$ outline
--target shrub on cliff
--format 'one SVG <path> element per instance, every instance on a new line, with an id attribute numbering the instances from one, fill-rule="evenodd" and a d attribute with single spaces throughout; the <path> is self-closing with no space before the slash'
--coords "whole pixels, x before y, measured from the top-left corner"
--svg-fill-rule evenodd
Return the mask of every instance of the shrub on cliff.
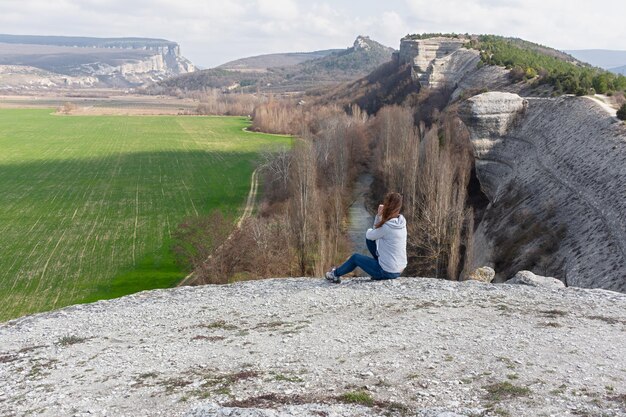
<path id="1" fill-rule="evenodd" d="M 617 112 L 617 117 L 621 120 L 626 120 L 626 103 L 624 103 Z"/>
<path id="2" fill-rule="evenodd" d="M 626 77 L 608 72 L 576 61 L 571 57 L 552 49 L 523 40 L 492 35 L 481 35 L 471 39 L 466 46 L 479 50 L 482 63 L 489 65 L 497 65 L 512 69 L 511 78 L 514 82 L 538 77 L 540 82 L 552 85 L 558 94 L 565 93 L 581 95 L 590 93 L 593 87 L 597 93 L 603 93 L 626 90 Z"/>
<path id="3" fill-rule="evenodd" d="M 468 38 L 470 34 L 464 34 L 466 35 L 454 33 L 439 33 L 431 33 L 411 34 L 407 34 L 403 39 L 419 40 L 426 39 L 441 37 L 459 39 L 464 38 Z"/>

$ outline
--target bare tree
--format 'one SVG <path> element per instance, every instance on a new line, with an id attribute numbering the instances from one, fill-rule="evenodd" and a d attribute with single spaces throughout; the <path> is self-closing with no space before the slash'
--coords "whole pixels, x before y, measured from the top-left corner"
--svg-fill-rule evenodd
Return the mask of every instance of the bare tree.
<path id="1" fill-rule="evenodd" d="M 275 200 L 282 200 L 288 197 L 289 176 L 292 162 L 292 154 L 290 149 L 284 147 L 277 151 L 262 153 L 261 171 L 265 174 L 266 182 L 266 197 Z"/>
<path id="2" fill-rule="evenodd" d="M 297 130 L 305 123 L 305 116 L 302 107 L 291 101 L 277 101 L 270 97 L 267 103 L 259 105 L 254 108 L 252 129 L 269 133 L 297 134 L 301 133 Z"/>
<path id="3" fill-rule="evenodd" d="M 255 107 L 261 105 L 267 100 L 262 95 L 224 93 L 217 89 L 209 89 L 202 92 L 196 92 L 190 96 L 200 101 L 196 109 L 196 114 L 209 115 L 233 115 L 244 116 L 251 115 L 254 111 Z"/>
<path id="4" fill-rule="evenodd" d="M 319 225 L 320 220 L 316 184 L 316 171 L 315 156 L 311 149 L 310 142 L 299 140 L 294 145 L 290 179 L 291 197 L 288 214 L 300 271 L 304 276 L 308 271 L 309 259 L 314 250 L 316 242 L 314 231 Z"/>
<path id="5" fill-rule="evenodd" d="M 62 107 L 57 108 L 57 112 L 60 113 L 66 114 L 70 114 L 76 110 L 78 109 L 78 107 L 75 103 L 69 102 L 65 102 Z"/>
<path id="6" fill-rule="evenodd" d="M 466 192 L 471 166 L 471 153 L 463 144 L 467 142 L 458 120 L 446 114 L 438 114 L 442 127 L 437 124 L 427 130 L 423 124 L 417 129 L 413 124 L 413 115 L 411 109 L 394 106 L 381 109 L 375 118 L 375 137 L 378 148 L 378 161 L 385 189 L 397 191 L 404 195 L 404 212 L 409 224 L 408 253 L 411 263 L 408 268 L 411 272 L 458 280 L 463 253 L 462 240 L 464 229 Z"/>

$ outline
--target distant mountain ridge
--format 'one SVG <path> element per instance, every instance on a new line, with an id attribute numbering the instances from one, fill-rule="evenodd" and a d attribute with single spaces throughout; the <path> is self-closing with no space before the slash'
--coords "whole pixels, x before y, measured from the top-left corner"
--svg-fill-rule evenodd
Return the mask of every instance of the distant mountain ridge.
<path id="1" fill-rule="evenodd" d="M 622 66 L 608 69 L 612 72 L 618 74 L 626 75 L 626 65 L 624 65 Z"/>
<path id="2" fill-rule="evenodd" d="M 140 86 L 148 82 L 156 82 L 177 75 L 195 71 L 194 65 L 180 54 L 180 46 L 175 42 L 162 39 L 140 38 L 104 38 L 82 37 L 15 35 L 2 34 L 0 38 L 0 90 L 17 91 L 62 88 L 119 87 L 123 88 Z"/>
<path id="3" fill-rule="evenodd" d="M 575 57 L 590 64 L 610 71 L 616 73 L 626 75 L 626 51 L 622 50 L 589 49 L 588 49 L 586 50 L 574 50 L 564 51 Z"/>
<path id="4" fill-rule="evenodd" d="M 139 49 L 147 47 L 170 46 L 178 46 L 178 43 L 162 39 L 131 37 L 109 38 L 83 37 L 63 36 L 21 35 L 0 34 L 0 43 L 23 44 L 49 45 L 60 46 L 83 47 L 114 48 L 134 48 Z"/>
<path id="5" fill-rule="evenodd" d="M 270 68 L 293 66 L 310 60 L 322 58 L 331 54 L 342 51 L 341 49 L 331 49 L 309 52 L 301 52 L 283 53 L 267 54 L 244 58 L 239 59 L 220 65 L 216 68 L 233 71 L 250 72 L 263 72 Z"/>
<path id="6" fill-rule="evenodd" d="M 268 67 L 263 71 L 248 71 L 231 68 L 236 65 L 252 66 L 251 62 L 258 64 L 260 58 L 262 63 L 267 64 L 267 56 L 246 58 L 222 65 L 219 67 L 179 76 L 161 82 L 152 90 L 157 92 L 175 89 L 186 90 L 201 90 L 207 88 L 215 88 L 242 91 L 256 91 L 256 90 L 281 92 L 288 91 L 303 91 L 308 89 L 336 84 L 346 81 L 355 80 L 366 75 L 382 64 L 391 60 L 392 54 L 395 50 L 370 39 L 366 36 L 358 36 L 352 46 L 344 50 L 332 51 L 319 51 L 311 53 L 307 56 L 294 58 L 295 60 L 321 54 L 325 56 L 305 60 L 294 65 Z M 283 57 L 290 54 L 277 54 Z"/>

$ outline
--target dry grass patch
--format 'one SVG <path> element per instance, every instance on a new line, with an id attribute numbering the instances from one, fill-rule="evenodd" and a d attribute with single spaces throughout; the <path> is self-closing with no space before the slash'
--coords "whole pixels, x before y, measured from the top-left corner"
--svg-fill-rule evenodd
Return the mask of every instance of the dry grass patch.
<path id="1" fill-rule="evenodd" d="M 539 311 L 544 317 L 551 318 L 557 318 L 567 316 L 568 313 L 562 310 L 554 309 L 550 309 L 552 310 L 545 310 Z"/>
<path id="2" fill-rule="evenodd" d="M 603 316 L 597 315 L 593 315 L 591 316 L 587 316 L 588 319 L 602 321 L 608 324 L 617 324 L 621 323 L 626 325 L 626 320 L 618 319 L 618 318 Z"/>
<path id="3" fill-rule="evenodd" d="M 89 339 L 90 338 L 76 336 L 74 335 L 70 335 L 68 336 L 64 336 L 59 339 L 56 343 L 59 345 L 64 347 L 76 344 L 82 343 Z"/>
<path id="4" fill-rule="evenodd" d="M 345 393 L 338 397 L 338 400 L 345 403 L 354 404 L 364 405 L 370 407 L 374 405 L 374 400 L 372 396 L 367 392 L 363 390 L 355 391 Z"/>
<path id="5" fill-rule="evenodd" d="M 207 324 L 200 324 L 195 327 L 201 328 L 214 329 L 231 330 L 235 330 L 239 328 L 236 325 L 227 323 L 226 321 L 222 320 L 218 320 Z"/>
<path id="6" fill-rule="evenodd" d="M 531 390 L 528 388 L 514 385 L 507 381 L 496 383 L 483 387 L 487 392 L 486 398 L 491 401 L 499 402 L 499 401 L 511 399 L 521 397 L 525 397 L 531 394 Z"/>
<path id="7" fill-rule="evenodd" d="M 225 337 L 221 336 L 209 336 L 201 335 L 197 335 L 193 337 L 192 336 L 191 340 L 206 340 L 212 342 L 220 341 L 226 339 Z"/>

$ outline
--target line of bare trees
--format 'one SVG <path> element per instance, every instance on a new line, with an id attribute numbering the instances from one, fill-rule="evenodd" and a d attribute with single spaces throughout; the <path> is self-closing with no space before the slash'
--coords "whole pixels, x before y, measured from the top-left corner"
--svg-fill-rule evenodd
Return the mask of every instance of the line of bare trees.
<path id="1" fill-rule="evenodd" d="M 223 245 L 212 249 L 213 255 L 210 261 L 195 262 L 190 265 L 196 271 L 197 283 L 223 283 L 232 280 L 261 278 L 275 276 L 321 276 L 329 266 L 343 261 L 351 249 L 345 233 L 347 226 L 347 211 L 356 177 L 366 169 L 375 175 L 373 194 L 381 198 L 386 191 L 398 191 L 404 195 L 404 214 L 408 221 L 408 245 L 409 265 L 405 274 L 459 279 L 472 256 L 471 237 L 473 230 L 473 212 L 468 206 L 467 192 L 473 160 L 466 129 L 452 107 L 428 119 L 430 126 L 420 121 L 420 112 L 411 107 L 386 106 L 370 117 L 355 106 L 347 111 L 335 106 L 305 107 L 294 102 L 270 98 L 254 107 L 253 128 L 274 133 L 288 133 L 296 135 L 291 148 L 265 155 L 261 162 L 264 196 L 257 216 L 250 218 Z M 215 230 L 223 230 L 224 217 L 215 217 Z"/>
<path id="2" fill-rule="evenodd" d="M 256 106 L 258 106 L 266 101 L 266 97 L 261 95 L 245 94 L 226 94 L 217 89 L 211 89 L 201 92 L 195 92 L 192 98 L 198 99 L 199 103 L 196 109 L 196 114 L 203 115 L 220 115 L 243 116 L 252 115 Z"/>
<path id="3" fill-rule="evenodd" d="M 308 112 L 307 116 L 295 122 L 300 134 L 289 155 L 277 154 L 265 166 L 265 182 L 273 191 L 267 195 L 267 207 L 281 205 L 282 209 L 266 211 L 288 219 L 291 237 L 289 242 L 296 259 L 296 270 L 297 274 L 320 276 L 329 266 L 342 260 L 350 249 L 345 236 L 347 209 L 351 200 L 351 190 L 359 169 L 368 156 L 367 117 L 358 110 L 351 115 L 336 107 L 320 107 Z"/>
<path id="4" fill-rule="evenodd" d="M 380 109 L 373 123 L 373 136 L 377 147 L 376 158 L 380 186 L 379 194 L 393 190 L 404 195 L 404 214 L 408 222 L 408 247 L 409 265 L 406 273 L 452 279 L 459 279 L 464 263 L 471 254 L 470 236 L 473 228 L 473 214 L 466 204 L 468 186 L 472 165 L 472 157 L 466 130 L 453 111 L 446 112 L 441 121 L 428 128 L 422 122 L 419 127 L 414 125 L 414 111 L 408 107 L 391 106 Z"/>
<path id="5" fill-rule="evenodd" d="M 265 155 L 261 161 L 264 196 L 257 216 L 248 219 L 226 240 L 220 246 L 212 245 L 209 251 L 211 256 L 188 256 L 193 252 L 186 244 L 178 243 L 174 247 L 189 267 L 195 271 L 196 283 L 225 283 L 233 280 L 261 278 L 275 276 L 319 276 L 331 265 L 344 260 L 350 250 L 345 231 L 347 227 L 347 209 L 351 201 L 351 189 L 359 171 L 369 157 L 369 142 L 367 134 L 368 117 L 357 108 L 349 115 L 339 108 L 327 106 L 309 109 L 306 113 L 297 107 L 290 114 L 295 115 L 289 122 L 289 132 L 298 132 L 291 148 Z M 209 235 L 223 229 L 224 224 L 230 221 L 222 216 L 213 216 L 205 222 L 198 223 Z M 183 227 L 175 238 L 176 242 L 197 241 L 194 234 L 189 235 L 190 227 Z M 285 132 L 282 115 L 271 126 L 278 132 Z M 286 104 L 270 102 L 263 106 L 269 110 L 263 114 L 272 114 L 272 109 Z M 211 236 L 208 241 L 217 241 Z"/>
<path id="6" fill-rule="evenodd" d="M 306 111 L 303 107 L 290 100 L 277 100 L 271 97 L 269 97 L 268 102 L 256 107 L 253 114 L 253 120 L 252 129 L 258 131 L 269 133 L 279 133 L 300 135 L 303 129 L 306 130 L 310 121 L 313 116 L 310 111 Z"/>

